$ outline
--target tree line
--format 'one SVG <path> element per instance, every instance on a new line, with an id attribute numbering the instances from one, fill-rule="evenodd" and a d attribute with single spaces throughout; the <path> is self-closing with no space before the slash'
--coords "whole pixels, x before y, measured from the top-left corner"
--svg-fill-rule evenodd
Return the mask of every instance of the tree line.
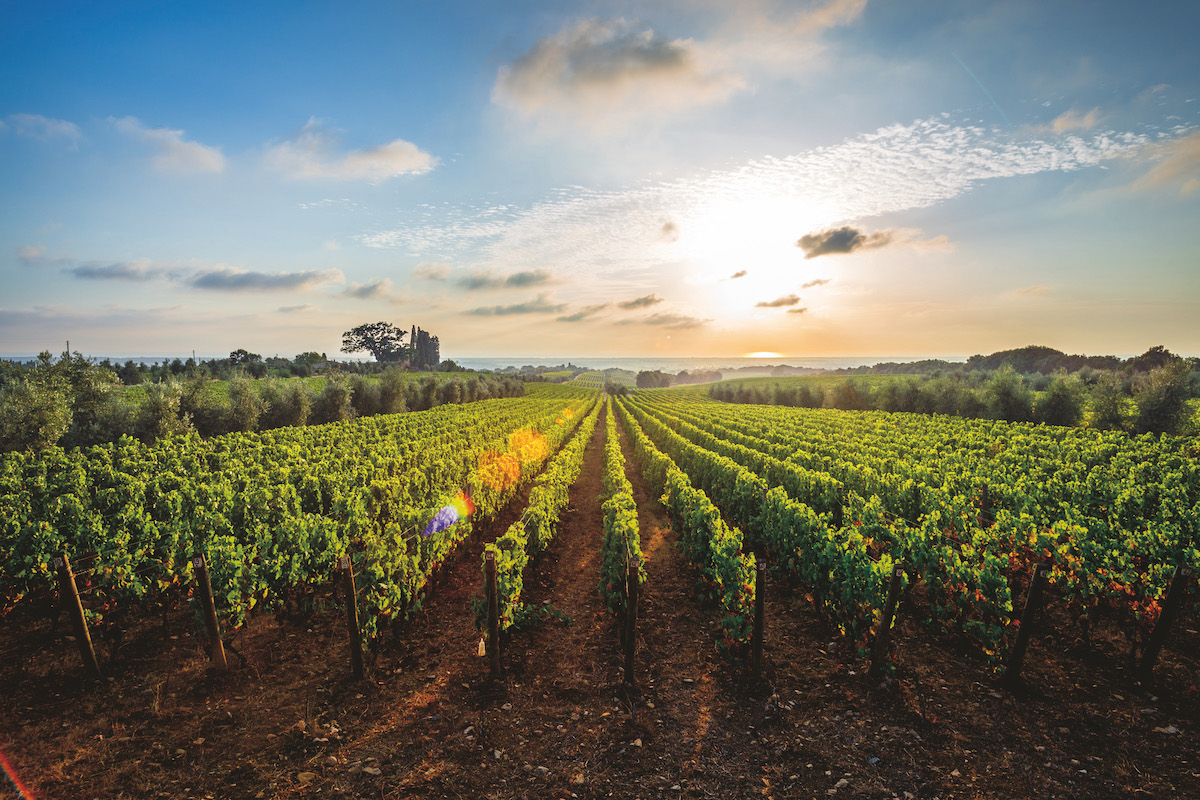
<path id="1" fill-rule="evenodd" d="M 99 445 L 128 435 L 147 443 L 166 436 L 195 432 L 203 436 L 341 421 L 357 417 L 425 410 L 439 405 L 525 395 L 525 384 L 517 379 L 475 375 L 445 379 L 429 375 L 417 379 L 397 365 L 384 365 L 377 377 L 331 371 L 318 391 L 301 381 L 277 377 L 256 378 L 251 366 L 265 362 L 230 358 L 239 368 L 228 372 L 227 394 L 217 390 L 211 369 L 171 372 L 144 386 L 141 399 L 131 399 L 120 389 L 119 373 L 102 363 L 94 363 L 75 351 L 55 360 L 49 352 L 42 352 L 34 362 L 22 365 L 0 363 L 0 451 Z"/>
<path id="2" fill-rule="evenodd" d="M 716 384 L 708 391 L 712 398 L 726 402 L 853 410 L 876 410 L 950 415 L 1069 426 L 1087 424 L 1094 428 L 1145 433 L 1196 434 L 1190 400 L 1197 395 L 1198 380 L 1190 361 L 1175 357 L 1147 372 L 1103 371 L 1087 368 L 1074 374 L 1022 376 L 1010 364 L 992 372 L 964 371 L 911 377 L 874 383 L 848 378 L 826 386 L 802 378 L 785 384 L 753 385 L 732 382 Z"/>

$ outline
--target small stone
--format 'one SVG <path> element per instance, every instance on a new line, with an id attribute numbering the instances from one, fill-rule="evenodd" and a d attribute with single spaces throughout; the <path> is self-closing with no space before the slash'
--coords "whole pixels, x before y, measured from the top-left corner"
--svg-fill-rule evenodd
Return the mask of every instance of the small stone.
<path id="1" fill-rule="evenodd" d="M 186 756 L 186 751 L 183 749 L 176 749 L 175 754 L 177 757 L 181 757 Z"/>
<path id="2" fill-rule="evenodd" d="M 850 781 L 845 778 L 841 778 L 835 785 L 835 789 L 840 789 L 844 788 L 849 785 Z"/>
<path id="3" fill-rule="evenodd" d="M 511 703 L 506 703 L 501 706 L 501 710 L 506 711 L 510 711 L 513 707 Z"/>
<path id="4" fill-rule="evenodd" d="M 961 773 L 957 768 L 950 773 L 951 778 L 952 777 L 961 777 Z"/>
<path id="5" fill-rule="evenodd" d="M 336 766 L 338 762 L 336 756 L 328 756 L 325 762 L 327 766 Z"/>
<path id="6" fill-rule="evenodd" d="M 642 738 L 638 738 L 633 741 L 633 746 L 641 748 L 643 745 Z"/>
<path id="7" fill-rule="evenodd" d="M 381 770 L 376 767 L 363 767 L 363 772 L 372 776 L 377 776 L 381 775 Z"/>
<path id="8" fill-rule="evenodd" d="M 585 782 L 585 778 L 582 772 L 578 772 L 571 779 L 571 783 L 575 785 L 583 785 Z"/>
<path id="9" fill-rule="evenodd" d="M 355 776 L 361 774 L 363 770 L 362 766 L 358 764 L 353 764 L 347 771 L 349 775 Z"/>
<path id="10" fill-rule="evenodd" d="M 1169 725 L 1164 727 L 1156 727 L 1152 730 L 1157 733 L 1168 734 L 1176 734 L 1180 731 L 1173 725 Z"/>
<path id="11" fill-rule="evenodd" d="M 307 784 L 313 782 L 318 777 L 316 773 L 310 772 L 300 772 L 297 776 L 298 781 L 302 784 Z"/>

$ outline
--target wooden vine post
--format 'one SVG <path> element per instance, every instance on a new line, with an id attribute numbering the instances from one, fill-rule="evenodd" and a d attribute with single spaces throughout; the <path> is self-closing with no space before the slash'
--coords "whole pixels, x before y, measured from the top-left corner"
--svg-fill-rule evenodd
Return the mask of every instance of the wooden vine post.
<path id="1" fill-rule="evenodd" d="M 490 662 L 490 676 L 494 679 L 500 678 L 502 673 L 499 643 L 499 606 L 497 588 L 495 552 L 488 549 L 485 553 L 485 570 L 488 620 L 487 649 Z"/>
<path id="2" fill-rule="evenodd" d="M 627 564 L 626 587 L 626 611 L 624 625 L 624 683 L 630 686 L 636 685 L 634 674 L 634 667 L 636 648 L 636 624 L 638 612 L 640 559 L 634 556 Z"/>
<path id="3" fill-rule="evenodd" d="M 197 587 L 204 612 L 206 628 L 211 645 L 212 660 L 218 672 L 228 672 L 228 665 L 216 613 L 210 580 L 204 555 L 199 554 L 193 557 L 193 565 L 195 570 Z"/>
<path id="4" fill-rule="evenodd" d="M 1008 685 L 1018 684 L 1021 669 L 1031 635 L 1035 617 L 1041 606 L 1046 572 L 1049 565 L 1039 562 L 1035 567 L 1019 626 L 1017 638 L 1007 664 L 1003 682 Z"/>
<path id="5" fill-rule="evenodd" d="M 756 683 L 762 680 L 763 645 L 765 618 L 765 577 L 766 565 L 765 560 L 759 557 L 756 561 L 755 568 L 755 599 L 753 625 L 751 640 L 751 678 Z"/>
<path id="6" fill-rule="evenodd" d="M 347 626 L 350 643 L 350 653 L 352 674 L 354 679 L 362 679 L 364 675 L 362 644 L 362 640 L 357 607 L 356 590 L 351 559 L 348 555 L 339 557 L 339 567 L 343 577 L 346 599 Z"/>
<path id="7" fill-rule="evenodd" d="M 1150 680 L 1155 664 L 1166 639 L 1169 629 L 1178 614 L 1187 593 L 1188 587 L 1194 576 L 1193 570 L 1188 566 L 1181 563 L 1176 568 L 1159 618 L 1146 645 L 1137 678 L 1144 683 Z"/>
<path id="8" fill-rule="evenodd" d="M 879 629 L 876 635 L 869 674 L 878 675 L 882 668 L 887 655 L 891 636 L 891 631 L 898 603 L 904 570 L 903 565 L 895 564 L 892 569 L 888 593 Z"/>
<path id="9" fill-rule="evenodd" d="M 76 643 L 85 668 L 90 675 L 98 678 L 101 674 L 84 615 L 74 576 L 65 550 L 61 552 L 52 560 L 58 574 L 60 600 L 71 621 Z"/>

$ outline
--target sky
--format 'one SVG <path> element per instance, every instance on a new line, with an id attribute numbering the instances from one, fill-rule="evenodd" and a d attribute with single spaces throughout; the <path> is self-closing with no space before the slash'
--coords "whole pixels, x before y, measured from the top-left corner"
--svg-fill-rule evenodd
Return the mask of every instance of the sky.
<path id="1" fill-rule="evenodd" d="M 874 0 L 601 2 L 479 2 L 0 2 L 0 355 L 71 349 L 93 355 L 222 355 L 241 347 L 267 356 L 339 351 L 342 332 L 368 321 L 420 326 L 440 337 L 442 356 L 965 356 L 1038 343 L 1075 353 L 1130 355 L 1156 345 L 1200 355 L 1200 4 L 1194 2 Z"/>

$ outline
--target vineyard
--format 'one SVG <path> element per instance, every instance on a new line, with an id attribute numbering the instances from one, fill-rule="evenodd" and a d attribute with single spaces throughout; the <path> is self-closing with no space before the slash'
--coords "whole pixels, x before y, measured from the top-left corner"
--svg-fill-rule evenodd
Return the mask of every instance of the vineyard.
<path id="1" fill-rule="evenodd" d="M 692 390 L 652 390 L 612 399 L 578 379 L 568 384 L 530 384 L 528 395 L 326 425 L 202 439 L 197 436 L 4 456 L 0 463 L 0 646 L 11 691 L 0 711 L 6 729 L 30 731 L 23 745 L 0 738 L 33 796 L 155 796 L 141 766 L 94 785 L 82 767 L 164 739 L 161 671 L 182 658 L 195 687 L 175 695 L 177 708 L 222 708 L 247 731 L 274 731 L 267 745 L 233 729 L 205 733 L 178 714 L 188 742 L 149 759 L 175 786 L 160 796 L 308 796 L 322 789 L 352 796 L 715 796 L 1026 796 L 1036 791 L 1071 797 L 1131 796 L 1140 786 L 1161 797 L 1200 793 L 1195 760 L 1200 609 L 1200 445 L 1195 440 L 939 416 L 724 404 Z M 76 726 L 115 741 L 75 762 L 44 762 Z M 192 752 L 215 740 L 226 748 L 203 762 Z M 295 637 L 306 642 L 292 658 L 277 655 Z M 236 790 L 211 775 L 240 774 Z M 60 625 L 79 609 L 73 635 Z M 238 658 L 223 665 L 222 640 Z"/>

